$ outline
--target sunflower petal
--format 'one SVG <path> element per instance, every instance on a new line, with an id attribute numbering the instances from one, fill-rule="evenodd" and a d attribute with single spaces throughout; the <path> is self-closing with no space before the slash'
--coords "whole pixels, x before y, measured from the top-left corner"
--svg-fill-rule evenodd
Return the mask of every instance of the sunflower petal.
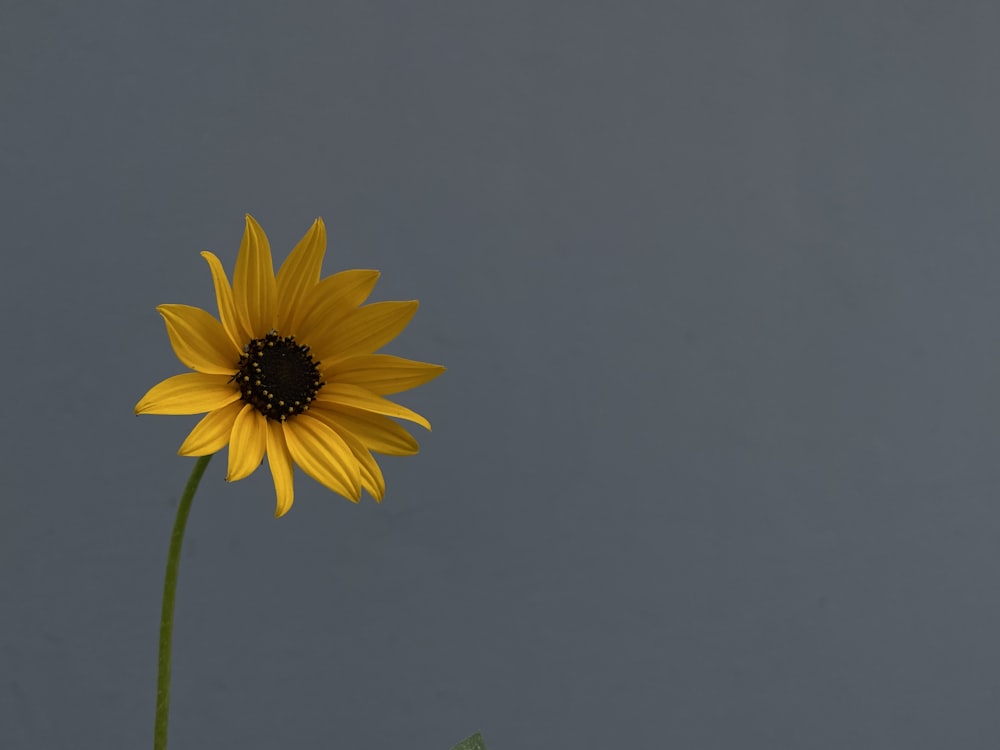
<path id="1" fill-rule="evenodd" d="M 309 313 L 318 312 L 321 317 L 332 308 L 343 306 L 351 308 L 357 307 L 365 302 L 373 290 L 380 276 L 380 272 L 372 269 L 350 269 L 335 273 L 323 279 L 309 292 L 306 300 Z"/>
<path id="2" fill-rule="evenodd" d="M 378 395 L 386 395 L 405 391 L 419 386 L 441 375 L 446 368 L 439 365 L 421 362 L 383 354 L 368 354 L 337 360 L 324 370 L 323 376 L 326 381 L 349 383 L 361 386 Z"/>
<path id="3" fill-rule="evenodd" d="M 192 369 L 203 373 L 232 375 L 236 370 L 240 355 L 220 322 L 209 313 L 197 307 L 175 304 L 158 305 L 157 310 L 164 319 L 172 347 L 179 360 Z"/>
<path id="4" fill-rule="evenodd" d="M 361 484 L 377 502 L 381 503 L 385 494 L 385 480 L 378 463 L 359 438 L 333 419 L 329 418 L 329 414 L 318 410 L 311 410 L 310 415 L 323 422 L 336 431 L 345 441 L 359 464 Z"/>
<path id="5" fill-rule="evenodd" d="M 407 326 L 418 308 L 418 300 L 374 303 L 354 310 L 342 319 L 316 330 L 315 344 L 310 342 L 314 355 L 320 362 L 343 359 L 352 356 L 373 353 L 393 339 Z"/>
<path id="6" fill-rule="evenodd" d="M 303 308 L 308 318 L 326 319 L 332 313 L 356 307 L 364 302 L 372 292 L 381 274 L 369 268 L 353 268 L 346 271 L 340 271 L 322 280 L 307 293 Z"/>
<path id="7" fill-rule="evenodd" d="M 283 423 L 272 420 L 265 420 L 267 428 L 266 450 L 268 462 L 276 492 L 276 504 L 275 517 L 281 517 L 291 508 L 294 498 L 294 476 L 292 459 L 285 440 Z"/>
<path id="8" fill-rule="evenodd" d="M 235 418 L 229 445 L 228 465 L 226 481 L 234 482 L 249 476 L 260 464 L 263 458 L 266 446 L 266 418 L 250 403 L 244 405 Z"/>
<path id="9" fill-rule="evenodd" d="M 329 426 L 305 414 L 300 414 L 283 423 L 284 434 L 290 454 L 297 465 L 317 481 L 333 491 L 355 502 L 360 500 L 361 487 L 359 466 L 345 441 Z"/>
<path id="10" fill-rule="evenodd" d="M 360 386 L 344 383 L 332 383 L 323 387 L 316 397 L 316 401 L 320 403 L 330 403 L 403 419 L 419 424 L 428 430 L 432 429 L 430 423 L 421 415 L 403 406 L 381 397 Z"/>
<path id="11" fill-rule="evenodd" d="M 372 292 L 380 276 L 379 271 L 363 269 L 353 269 L 336 273 L 322 280 L 310 290 L 302 304 L 300 323 L 297 328 L 296 337 L 305 342 L 317 340 L 316 332 L 327 327 L 333 322 L 341 319 L 364 302 Z"/>
<path id="12" fill-rule="evenodd" d="M 303 305 L 307 292 L 319 283 L 322 263 L 327 242 L 325 226 L 321 218 L 317 218 L 312 226 L 295 247 L 281 266 L 276 279 L 278 299 L 278 309 L 275 327 L 280 331 L 295 331 L 302 313 Z"/>
<path id="13" fill-rule="evenodd" d="M 274 327 L 277 297 L 276 283 L 268 239 L 258 223 L 247 214 L 245 231 L 238 255 L 233 277 L 233 292 L 236 309 L 238 314 L 253 338 L 262 337 Z"/>
<path id="14" fill-rule="evenodd" d="M 413 455 L 419 452 L 419 444 L 403 427 L 387 417 L 377 414 L 352 408 L 314 402 L 308 413 L 315 418 L 335 426 L 338 432 L 350 431 L 356 437 L 369 449 L 387 455 Z"/>
<path id="15" fill-rule="evenodd" d="M 240 398 L 240 391 L 230 382 L 230 378 L 225 375 L 197 373 L 186 373 L 168 378 L 152 388 L 144 395 L 135 408 L 135 414 L 187 415 L 212 411 L 220 408 Z"/>
<path id="16" fill-rule="evenodd" d="M 243 407 L 243 403 L 237 400 L 225 406 L 210 412 L 196 425 L 179 449 L 178 454 L 184 456 L 204 456 L 216 453 L 229 443 L 233 429 L 235 419 Z"/>
<path id="17" fill-rule="evenodd" d="M 204 251 L 200 254 L 208 262 L 213 279 L 220 319 L 226 332 L 238 351 L 252 338 L 248 330 L 237 315 L 232 291 L 226 274 L 220 260 L 212 252 Z"/>

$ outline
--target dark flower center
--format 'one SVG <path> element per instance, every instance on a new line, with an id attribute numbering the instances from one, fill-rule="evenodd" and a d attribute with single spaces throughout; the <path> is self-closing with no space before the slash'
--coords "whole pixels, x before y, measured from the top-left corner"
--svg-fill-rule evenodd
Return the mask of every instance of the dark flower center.
<path id="1" fill-rule="evenodd" d="M 307 346 L 297 345 L 293 336 L 282 337 L 272 331 L 262 338 L 253 340 L 245 347 L 233 379 L 239 385 L 243 401 L 252 405 L 266 417 L 279 422 L 307 410 L 324 384 L 320 379 L 318 362 L 314 361 Z"/>

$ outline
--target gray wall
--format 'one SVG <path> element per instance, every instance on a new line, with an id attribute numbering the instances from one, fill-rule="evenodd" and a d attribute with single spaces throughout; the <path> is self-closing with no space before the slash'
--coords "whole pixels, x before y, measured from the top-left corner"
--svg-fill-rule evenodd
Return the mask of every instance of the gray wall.
<path id="1" fill-rule="evenodd" d="M 432 419 L 419 457 L 384 460 L 388 498 L 355 506 L 300 477 L 295 508 L 276 522 L 267 470 L 230 486 L 216 458 L 195 501 L 182 565 L 175 642 L 172 748 L 368 747 L 441 749 L 479 729 L 492 748 L 991 748 L 1000 745 L 1000 492 L 1000 290 L 998 12 L 996 3 L 559 3 L 513 2 L 151 4 L 8 2 L 0 26 L 2 257 L 0 296 L 5 326 L 0 575 L 0 748 L 130 748 L 150 745 L 160 585 L 170 523 L 192 460 L 173 455 L 196 418 L 132 416 L 133 404 L 151 384 L 179 371 L 154 305 L 172 301 L 214 308 L 209 272 L 197 252 L 211 248 L 232 268 L 246 211 L 262 221 L 279 260 L 319 214 L 331 230 L 326 272 L 358 266 L 383 270 L 376 299 L 421 299 L 415 323 L 388 351 L 448 365 L 447 375 L 400 400 Z"/>

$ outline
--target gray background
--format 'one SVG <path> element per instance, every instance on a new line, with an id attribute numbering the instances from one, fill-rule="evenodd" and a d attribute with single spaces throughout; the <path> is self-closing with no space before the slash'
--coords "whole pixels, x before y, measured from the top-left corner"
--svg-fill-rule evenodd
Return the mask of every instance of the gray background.
<path id="1" fill-rule="evenodd" d="M 173 455 L 196 418 L 132 416 L 133 403 L 155 382 L 179 371 L 154 305 L 168 301 L 214 307 L 210 278 L 198 251 L 211 248 L 232 269 L 246 211 L 260 219 L 280 260 L 318 214 L 331 231 L 325 271 L 368 266 L 384 271 L 375 299 L 421 299 L 416 321 L 387 351 L 448 365 L 446 376 L 400 399 L 432 419 L 419 457 L 384 460 L 388 498 L 355 506 L 300 477 L 293 512 L 276 522 L 268 472 L 228 486 L 216 458 L 195 501 L 181 571 L 176 628 L 172 748 L 442 748 L 479 729 L 492 748 L 994 748 L 1000 743 L 1000 336 L 998 6 L 991 2 L 744 3 L 356 2 L 310 4 L 6 3 L 0 28 L 4 338 L 0 633 L 0 748 L 132 748 L 150 745 L 160 585 L 170 525 L 191 461 Z"/>

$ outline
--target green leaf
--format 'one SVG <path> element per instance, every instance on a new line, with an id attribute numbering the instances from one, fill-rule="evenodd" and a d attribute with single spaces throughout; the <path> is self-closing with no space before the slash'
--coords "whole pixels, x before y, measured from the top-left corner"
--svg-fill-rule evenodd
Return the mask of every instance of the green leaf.
<path id="1" fill-rule="evenodd" d="M 482 736 L 480 733 L 476 733 L 457 744 L 450 750 L 486 750 L 486 746 Z"/>

